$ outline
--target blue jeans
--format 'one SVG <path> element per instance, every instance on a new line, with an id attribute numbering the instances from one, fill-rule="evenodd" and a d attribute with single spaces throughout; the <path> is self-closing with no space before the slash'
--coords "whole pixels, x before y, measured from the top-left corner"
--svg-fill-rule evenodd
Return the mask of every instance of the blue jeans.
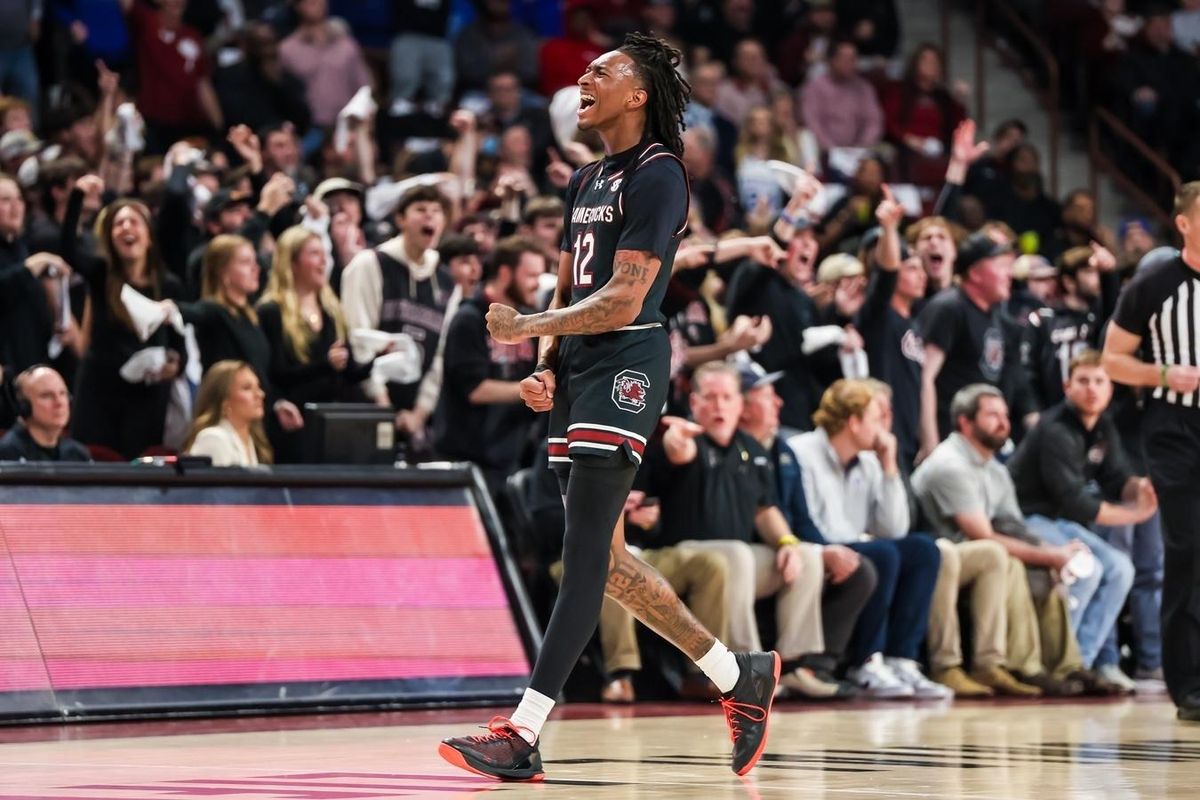
<path id="1" fill-rule="evenodd" d="M 39 79 L 35 55 L 32 45 L 12 50 L 0 50 L 0 93 L 19 97 L 29 103 L 36 125 L 39 94 Z"/>
<path id="2" fill-rule="evenodd" d="M 1104 539 L 1078 523 L 1064 519 L 1053 520 L 1033 514 L 1026 521 L 1031 532 L 1048 544 L 1062 546 L 1073 540 L 1083 540 L 1099 563 L 1099 568 L 1086 578 L 1077 579 L 1068 589 L 1073 604 L 1070 613 L 1072 627 L 1076 634 L 1084 667 L 1089 669 L 1106 663 L 1098 661 L 1101 649 L 1114 627 L 1134 580 L 1134 567 L 1129 557 L 1107 543 Z"/>
<path id="3" fill-rule="evenodd" d="M 1156 514 L 1147 521 L 1135 526 L 1097 526 L 1096 532 L 1111 545 L 1131 557 L 1134 568 L 1134 580 L 1129 599 L 1137 670 L 1149 671 L 1162 667 L 1161 611 L 1164 564 L 1164 554 L 1160 515 Z M 1097 659 L 1099 664 L 1114 664 L 1120 662 L 1115 625 L 1103 646 Z"/>
<path id="4" fill-rule="evenodd" d="M 940 552 L 932 539 L 922 534 L 911 534 L 905 538 L 897 540 L 875 540 L 847 545 L 875 566 L 877 574 L 876 587 L 859 615 L 849 647 L 848 664 L 858 666 L 875 653 L 916 660 L 927 632 L 930 607 L 940 565 Z"/>

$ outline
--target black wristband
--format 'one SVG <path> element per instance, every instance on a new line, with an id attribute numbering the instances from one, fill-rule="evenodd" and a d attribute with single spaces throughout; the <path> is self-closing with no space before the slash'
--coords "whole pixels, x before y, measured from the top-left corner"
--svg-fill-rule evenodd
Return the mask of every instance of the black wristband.
<path id="1" fill-rule="evenodd" d="M 539 362 L 533 370 L 533 374 L 552 369 L 550 365 L 544 362 Z"/>

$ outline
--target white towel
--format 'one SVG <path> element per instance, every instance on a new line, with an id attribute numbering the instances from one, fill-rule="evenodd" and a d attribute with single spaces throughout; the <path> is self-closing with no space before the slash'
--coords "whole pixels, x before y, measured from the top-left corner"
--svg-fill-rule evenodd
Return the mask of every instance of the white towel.
<path id="1" fill-rule="evenodd" d="M 182 335 L 184 330 L 182 317 L 177 309 L 168 315 L 160 302 L 152 300 L 139 292 L 128 284 L 124 284 L 121 289 L 120 298 L 130 316 L 139 339 L 144 342 L 165 322 L 169 322 Z"/>
<path id="2" fill-rule="evenodd" d="M 167 361 L 166 351 L 165 347 L 150 347 L 138 351 L 120 368 L 119 374 L 127 382 L 133 384 L 146 383 L 149 376 L 161 372 Z"/>

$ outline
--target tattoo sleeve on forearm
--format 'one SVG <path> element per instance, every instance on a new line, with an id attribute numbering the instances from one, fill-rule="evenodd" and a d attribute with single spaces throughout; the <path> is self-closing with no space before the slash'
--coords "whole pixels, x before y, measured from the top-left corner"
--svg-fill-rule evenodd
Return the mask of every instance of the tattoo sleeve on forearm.
<path id="1" fill-rule="evenodd" d="M 635 318 L 661 267 L 661 262 L 648 253 L 633 251 L 618 251 L 611 278 L 605 286 L 581 302 L 566 308 L 550 310 L 523 318 L 522 327 L 528 336 L 586 335 L 607 332 L 621 327 Z"/>
<path id="2" fill-rule="evenodd" d="M 633 555 L 625 553 L 615 557 L 606 586 L 606 594 L 618 602 L 639 620 L 676 646 L 694 661 L 702 657 L 713 645 L 715 638 L 694 616 L 659 572 Z"/>

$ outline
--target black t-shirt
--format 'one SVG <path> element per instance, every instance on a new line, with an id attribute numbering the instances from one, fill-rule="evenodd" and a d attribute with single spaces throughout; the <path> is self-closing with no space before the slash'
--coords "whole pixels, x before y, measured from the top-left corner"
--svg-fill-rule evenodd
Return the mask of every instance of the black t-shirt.
<path id="1" fill-rule="evenodd" d="M 925 342 L 939 347 L 945 354 L 945 362 L 936 379 L 939 434 L 942 439 L 952 430 L 949 417 L 950 402 L 958 391 L 971 384 L 984 383 L 1000 386 L 1006 359 L 1006 339 L 998 307 L 985 311 L 975 304 L 957 286 L 942 291 L 929 301 L 917 320 L 917 326 Z"/>
<path id="2" fill-rule="evenodd" d="M 66 437 L 61 438 L 56 446 L 52 448 L 43 447 L 34 440 L 24 424 L 19 424 L 7 432 L 0 440 L 0 461 L 57 462 L 77 462 L 86 463 L 92 460 L 88 451 L 83 445 L 76 441 Z"/>
<path id="3" fill-rule="evenodd" d="M 751 437 L 738 430 L 728 447 L 721 447 L 704 434 L 695 439 L 699 451 L 693 461 L 684 465 L 671 465 L 660 441 L 649 448 L 645 465 L 639 472 L 638 485 L 651 497 L 659 498 L 661 506 L 661 536 L 655 547 L 673 545 L 685 540 L 709 540 L 732 539 L 750 542 L 755 540 L 754 519 L 761 508 L 778 505 L 769 454 Z"/>
<path id="4" fill-rule="evenodd" d="M 272 395 L 270 376 L 271 348 L 267 336 L 259 326 L 257 321 L 244 312 L 235 312 L 215 301 L 206 299 L 191 303 L 178 303 L 184 321 L 194 325 L 203 368 L 205 372 L 218 362 L 224 360 L 239 360 L 247 362 L 254 370 L 264 391 Z"/>
<path id="5" fill-rule="evenodd" d="M 686 365 L 685 360 L 689 348 L 713 345 L 717 338 L 707 303 L 697 290 L 686 284 L 678 275 L 669 284 L 663 306 L 671 349 L 671 376 L 672 390 L 668 400 L 668 411 L 672 414 L 687 415 L 690 380 L 693 370 Z"/>
<path id="6" fill-rule="evenodd" d="M 1099 343 L 1100 326 L 1095 311 L 1091 309 L 1081 311 L 1062 306 L 1054 309 L 1041 308 L 1027 315 L 1028 324 L 1024 331 L 1027 344 L 1024 357 L 1027 375 L 1038 410 L 1046 409 L 1064 399 L 1063 384 L 1067 378 L 1070 362 L 1078 354 L 1089 348 L 1096 348 Z"/>
<path id="7" fill-rule="evenodd" d="M 812 429 L 811 415 L 817 405 L 821 389 L 814 376 L 813 363 L 802 351 L 804 330 L 816 324 L 818 310 L 810 297 L 802 290 L 792 284 L 776 270 L 766 268 L 749 261 L 740 267 L 731 280 L 726 294 L 727 314 L 732 321 L 737 315 L 768 316 L 772 323 L 772 336 L 753 357 L 768 371 L 782 370 L 785 374 L 774 386 L 784 403 L 781 413 L 781 424 L 804 431 Z"/>
<path id="8" fill-rule="evenodd" d="M 1125 331 L 1141 337 L 1158 365 L 1200 365 L 1200 321 L 1194 307 L 1200 299 L 1200 274 L 1185 263 L 1177 251 L 1158 248 L 1144 256 L 1135 276 L 1122 293 L 1112 320 Z M 1181 407 L 1200 408 L 1200 391 L 1184 394 L 1157 387 L 1152 392 L 1152 397 Z"/>
<path id="9" fill-rule="evenodd" d="M 661 144 L 644 141 L 635 147 L 586 166 L 575 173 L 567 189 L 563 239 L 559 249 L 573 254 L 573 286 L 571 303 L 576 304 L 606 285 L 613 276 L 615 257 L 619 250 L 649 252 L 662 263 L 633 324 L 640 325 L 664 321 L 660 310 L 681 236 L 687 226 L 689 191 L 682 162 Z"/>
<path id="10" fill-rule="evenodd" d="M 857 326 L 864 340 L 871 376 L 883 381 L 892 387 L 894 420 L 893 431 L 897 437 L 902 460 L 910 467 L 918 449 L 921 374 L 924 357 L 924 342 L 918 331 L 913 317 L 905 318 L 892 307 L 891 302 L 898 280 L 898 272 L 877 269 L 869 285 L 866 300 L 858 315 Z"/>
<path id="11" fill-rule="evenodd" d="M 444 380 L 434 421 L 435 447 L 446 457 L 469 460 L 487 468 L 508 469 L 515 467 L 530 433 L 535 416 L 522 402 L 479 405 L 471 403 L 469 396 L 484 380 L 519 381 L 528 376 L 536 365 L 536 340 L 528 340 L 515 344 L 501 344 L 488 335 L 485 317 L 490 300 L 482 294 L 463 301 L 448 327 L 444 349 Z"/>

